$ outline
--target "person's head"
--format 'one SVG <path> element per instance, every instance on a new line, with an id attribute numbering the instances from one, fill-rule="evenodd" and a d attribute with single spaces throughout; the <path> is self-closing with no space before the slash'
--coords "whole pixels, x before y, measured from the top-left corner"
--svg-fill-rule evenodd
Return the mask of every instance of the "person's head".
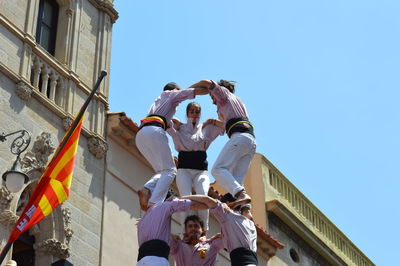
<path id="1" fill-rule="evenodd" d="M 199 104 L 195 102 L 190 102 L 187 106 L 186 110 L 186 114 L 188 118 L 199 118 L 201 114 L 201 108 L 200 104 Z"/>
<path id="2" fill-rule="evenodd" d="M 191 216 L 187 216 L 184 223 L 185 227 L 185 234 L 187 238 L 191 241 L 198 241 L 200 237 L 204 235 L 205 233 L 204 228 L 204 224 L 200 217 L 196 215 L 189 215 Z"/>
<path id="3" fill-rule="evenodd" d="M 234 81 L 230 81 L 224 80 L 221 79 L 218 83 L 219 85 L 224 87 L 228 89 L 231 93 L 235 93 L 235 83 Z"/>
<path id="4" fill-rule="evenodd" d="M 176 89 L 180 90 L 181 89 L 177 83 L 173 82 L 170 82 L 168 83 L 164 86 L 163 91 L 168 91 Z"/>
<path id="5" fill-rule="evenodd" d="M 245 205 L 241 205 L 240 210 L 240 214 L 246 217 L 251 220 L 253 220 L 253 217 L 251 211 L 251 204 L 243 204 Z"/>

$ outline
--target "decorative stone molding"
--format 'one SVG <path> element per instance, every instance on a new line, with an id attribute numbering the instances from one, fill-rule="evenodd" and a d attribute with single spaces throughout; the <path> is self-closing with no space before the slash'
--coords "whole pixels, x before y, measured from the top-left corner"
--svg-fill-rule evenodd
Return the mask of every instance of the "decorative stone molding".
<path id="1" fill-rule="evenodd" d="M 44 253 L 52 255 L 62 259 L 67 259 L 70 255 L 70 250 L 68 246 L 55 239 L 47 239 L 35 244 L 34 243 L 34 247 L 35 251 Z"/>
<path id="2" fill-rule="evenodd" d="M 109 0 L 89 0 L 92 4 L 95 7 L 109 15 L 112 23 L 113 23 L 117 20 L 119 16 L 117 11 L 114 8 L 113 3 Z"/>
<path id="3" fill-rule="evenodd" d="M 18 216 L 10 210 L 3 210 L 0 214 L 0 223 L 5 226 L 8 226 L 14 224 L 18 221 L 19 217 L 20 216 Z"/>
<path id="4" fill-rule="evenodd" d="M 34 169 L 41 169 L 45 167 L 48 161 L 49 157 L 55 150 L 55 146 L 52 141 L 50 133 L 42 132 L 40 136 L 37 137 L 33 145 L 32 150 L 26 153 L 22 160 L 22 168 L 24 172 L 27 172 Z"/>
<path id="5" fill-rule="evenodd" d="M 11 202 L 14 196 L 13 195 L 5 186 L 1 186 L 0 189 L 0 212 L 1 212 L 9 208 Z"/>
<path id="6" fill-rule="evenodd" d="M 73 9 L 69 8 L 65 10 L 67 11 L 65 12 L 68 17 L 72 17 L 73 13 L 74 13 Z"/>
<path id="7" fill-rule="evenodd" d="M 74 232 L 73 231 L 70 225 L 71 223 L 71 214 L 69 209 L 65 207 L 63 207 L 62 210 L 64 226 L 64 230 L 65 238 L 66 245 L 69 245 L 70 240 Z"/>
<path id="8" fill-rule="evenodd" d="M 100 159 L 104 158 L 105 155 L 108 149 L 108 147 L 107 143 L 98 137 L 96 136 L 97 137 L 93 137 L 89 138 L 88 143 L 88 148 L 91 153 L 97 158 Z"/>
<path id="9" fill-rule="evenodd" d="M 30 99 L 32 94 L 32 90 L 30 86 L 26 83 L 23 81 L 21 81 L 17 83 L 16 89 L 16 93 L 20 98 L 24 100 L 28 100 Z"/>
<path id="10" fill-rule="evenodd" d="M 71 116 L 66 116 L 62 121 L 62 125 L 65 130 L 68 130 L 73 121 L 73 118 L 69 117 Z"/>

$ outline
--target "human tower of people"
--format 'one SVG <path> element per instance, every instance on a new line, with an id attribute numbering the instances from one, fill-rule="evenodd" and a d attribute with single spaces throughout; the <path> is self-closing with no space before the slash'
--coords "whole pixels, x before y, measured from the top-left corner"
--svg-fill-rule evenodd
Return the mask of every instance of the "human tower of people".
<path id="1" fill-rule="evenodd" d="M 217 82 L 210 80 L 202 80 L 183 90 L 175 82 L 168 83 L 161 94 L 151 106 L 147 116 L 141 120 L 140 128 L 136 136 L 136 144 L 141 153 L 148 161 L 156 172 L 139 192 L 140 207 L 146 212 L 137 224 L 138 228 L 139 255 L 137 265 L 169 265 L 168 258 L 170 254 L 174 257 L 177 266 L 206 265 L 215 265 L 218 250 L 224 248 L 229 252 L 232 265 L 257 265 L 256 244 L 257 235 L 251 212 L 251 199 L 243 186 L 243 181 L 256 149 L 254 131 L 244 104 L 235 94 L 235 83 L 224 80 Z M 217 107 L 218 119 L 209 119 L 204 123 L 199 123 L 201 111 L 200 105 L 194 102 L 189 103 L 186 109 L 187 123 L 183 123 L 173 117 L 179 104 L 185 100 L 208 94 L 211 96 L 213 102 Z M 208 165 L 206 151 L 213 140 L 225 132 L 229 138 L 212 167 L 212 174 L 218 183 L 229 192 L 222 197 L 217 197 L 212 189 L 207 172 Z M 177 212 L 183 212 L 182 222 L 184 226 L 183 239 L 176 235 L 171 235 L 171 216 Z M 221 225 L 221 233 L 207 239 L 209 211 Z M 176 149 L 179 153 L 177 168 L 168 142 L 167 133 L 171 135 Z M 169 188 L 175 177 L 180 196 L 166 198 Z M 198 210 L 199 215 L 189 215 L 189 211 Z M 197 193 L 192 196 L 192 189 Z"/>

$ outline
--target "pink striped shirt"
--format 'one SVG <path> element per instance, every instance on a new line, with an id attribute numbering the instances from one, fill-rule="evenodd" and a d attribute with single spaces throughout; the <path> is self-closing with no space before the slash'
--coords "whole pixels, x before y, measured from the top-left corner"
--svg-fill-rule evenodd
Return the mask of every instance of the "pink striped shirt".
<path id="1" fill-rule="evenodd" d="M 177 106 L 183 101 L 189 99 L 193 99 L 195 96 L 193 87 L 188 89 L 180 90 L 165 91 L 161 93 L 161 94 L 155 101 L 149 109 L 148 114 L 154 114 L 159 115 L 165 117 L 168 123 L 176 112 Z"/>
<path id="2" fill-rule="evenodd" d="M 244 117 L 248 118 L 248 114 L 246 108 L 241 100 L 236 95 L 232 93 L 226 88 L 221 86 L 214 81 L 212 81 L 215 85 L 214 89 L 210 89 L 210 93 L 214 98 L 216 100 L 217 110 L 220 120 L 224 122 L 225 125 L 227 121 L 233 118 Z"/>
<path id="3" fill-rule="evenodd" d="M 149 208 L 144 216 L 142 217 L 137 225 L 138 229 L 138 238 L 139 246 L 145 242 L 150 240 L 157 239 L 165 241 L 168 244 L 170 239 L 171 225 L 171 217 L 173 213 L 178 212 L 186 212 L 190 211 L 191 202 L 190 200 L 174 199 L 175 200 L 158 203 Z"/>
<path id="4" fill-rule="evenodd" d="M 210 209 L 210 213 L 214 215 L 215 219 L 220 223 L 221 227 L 222 234 L 224 235 L 223 239 L 224 245 L 227 249 L 229 253 L 233 250 L 240 247 L 244 247 L 249 249 L 255 252 L 257 251 L 257 233 L 256 228 L 253 222 L 249 219 L 242 215 L 232 211 L 228 211 L 224 208 L 222 203 L 219 200 L 216 208 Z"/>

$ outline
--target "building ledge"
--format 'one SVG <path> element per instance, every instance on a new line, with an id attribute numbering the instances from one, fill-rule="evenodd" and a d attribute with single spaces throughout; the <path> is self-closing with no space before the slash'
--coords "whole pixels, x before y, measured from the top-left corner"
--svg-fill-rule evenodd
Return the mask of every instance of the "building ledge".
<path id="1" fill-rule="evenodd" d="M 265 187 L 265 199 L 267 210 L 273 212 L 284 221 L 288 223 L 295 232 L 309 240 L 309 243 L 315 248 L 326 254 L 326 258 L 331 260 L 333 264 L 339 258 L 344 261 L 346 265 L 375 265 L 372 261 L 357 248 L 322 212 L 304 195 L 270 162 L 263 155 L 256 155 L 261 157 L 261 168 L 262 176 Z M 323 248 L 327 248 L 334 253 L 329 255 Z"/>

